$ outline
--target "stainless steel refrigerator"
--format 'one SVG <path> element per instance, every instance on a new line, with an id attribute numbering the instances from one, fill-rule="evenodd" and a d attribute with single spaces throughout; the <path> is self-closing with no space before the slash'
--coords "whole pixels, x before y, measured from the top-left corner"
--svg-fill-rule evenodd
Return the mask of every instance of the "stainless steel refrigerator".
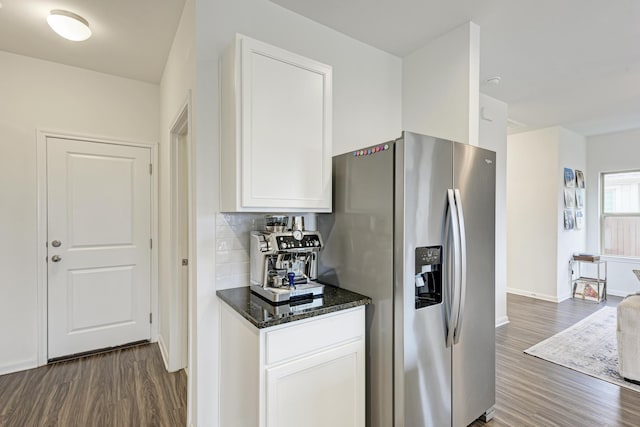
<path id="1" fill-rule="evenodd" d="M 400 139 L 333 157 L 333 214 L 319 215 L 318 224 L 326 245 L 321 255 L 320 281 L 370 296 L 374 303 L 367 307 L 367 426 L 378 427 L 466 426 L 479 417 L 492 418 L 495 399 L 495 293 L 494 289 L 495 153 L 476 147 L 404 131 Z"/>

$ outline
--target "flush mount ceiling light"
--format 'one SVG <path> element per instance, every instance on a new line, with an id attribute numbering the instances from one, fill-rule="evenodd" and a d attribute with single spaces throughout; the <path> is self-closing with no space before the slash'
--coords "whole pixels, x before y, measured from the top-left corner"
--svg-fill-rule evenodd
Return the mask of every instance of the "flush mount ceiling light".
<path id="1" fill-rule="evenodd" d="M 51 10 L 49 15 L 47 18 L 47 22 L 52 29 L 59 35 L 64 38 L 73 41 L 83 41 L 87 39 L 92 35 L 87 20 L 80 16 L 71 12 L 63 10 Z"/>

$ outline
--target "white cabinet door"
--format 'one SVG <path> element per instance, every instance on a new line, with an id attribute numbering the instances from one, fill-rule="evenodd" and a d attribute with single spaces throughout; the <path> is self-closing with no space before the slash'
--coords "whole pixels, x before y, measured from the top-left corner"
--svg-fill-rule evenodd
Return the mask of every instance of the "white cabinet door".
<path id="1" fill-rule="evenodd" d="M 151 184 L 149 172 L 150 150 L 146 148 L 52 138 L 47 138 L 48 267 L 48 359 L 150 339 L 150 286 Z"/>
<path id="2" fill-rule="evenodd" d="M 274 367 L 266 369 L 266 405 L 267 427 L 362 427 L 365 423 L 364 339 Z"/>
<path id="3" fill-rule="evenodd" d="M 221 329 L 220 426 L 241 427 L 363 427 L 365 423 L 365 307 L 361 306 L 347 310 L 292 322 L 263 329 L 257 329 L 232 308 L 223 302 L 221 309 L 220 325 Z"/>
<path id="4" fill-rule="evenodd" d="M 331 212 L 331 160 L 332 148 L 331 105 L 332 67 L 244 36 L 238 36 L 234 45 L 223 59 L 222 116 L 222 200 L 222 211 L 284 211 Z"/>

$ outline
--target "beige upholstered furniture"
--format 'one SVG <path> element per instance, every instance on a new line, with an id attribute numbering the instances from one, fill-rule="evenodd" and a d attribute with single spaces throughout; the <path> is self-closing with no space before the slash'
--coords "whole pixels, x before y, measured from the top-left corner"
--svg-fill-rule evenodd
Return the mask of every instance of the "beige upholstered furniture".
<path id="1" fill-rule="evenodd" d="M 619 361 L 618 366 L 619 372 L 622 377 L 633 382 L 640 383 L 640 295 L 630 295 L 623 300 L 617 307 L 617 340 Z"/>

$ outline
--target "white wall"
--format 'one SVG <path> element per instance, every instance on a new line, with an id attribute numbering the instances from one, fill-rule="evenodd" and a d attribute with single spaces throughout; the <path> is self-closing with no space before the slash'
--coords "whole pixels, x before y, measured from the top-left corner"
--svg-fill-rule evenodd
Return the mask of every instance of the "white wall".
<path id="1" fill-rule="evenodd" d="M 506 302 L 507 274 L 507 212 L 506 189 L 507 147 L 507 126 L 508 108 L 507 104 L 483 94 L 480 94 L 479 146 L 496 152 L 496 180 L 495 259 L 496 326 L 508 322 Z"/>
<path id="2" fill-rule="evenodd" d="M 480 30 L 476 24 L 469 22 L 446 33 L 419 49 L 403 58 L 402 109 L 402 118 L 403 130 L 415 132 L 474 145 L 478 145 L 479 66 Z"/>
<path id="3" fill-rule="evenodd" d="M 36 245 L 45 243 L 36 241 L 36 129 L 57 130 L 90 135 L 153 142 L 158 140 L 158 109 L 159 95 L 158 86 L 4 52 L 0 52 L 0 67 L 2 71 L 0 113 L 0 235 L 4 239 L 0 249 L 0 271 L 2 275 L 0 286 L 0 340 L 3 344 L 0 351 L 0 373 L 36 366 L 37 347 L 36 326 L 37 313 L 36 298 L 36 272 L 37 268 Z"/>
<path id="4" fill-rule="evenodd" d="M 169 369 L 181 368 L 174 365 L 182 349 L 178 336 L 181 320 L 171 304 L 177 299 L 173 296 L 177 293 L 176 284 L 172 282 L 172 271 L 169 266 L 178 262 L 171 258 L 171 203 L 170 166 L 171 140 L 170 135 L 172 126 L 188 101 L 190 94 L 194 94 L 195 82 L 195 0 L 186 0 L 183 11 L 163 73 L 160 85 L 160 154 L 159 159 L 160 189 L 159 208 L 161 213 L 159 224 L 160 241 L 159 248 L 160 269 L 159 274 L 159 331 L 158 342 Z M 191 346 L 190 354 L 195 357 L 188 362 L 189 370 L 189 416 L 190 418 L 197 377 L 196 340 L 188 339 Z M 191 141 L 195 140 L 192 127 L 189 131 Z M 194 113 L 191 105 L 192 122 Z M 189 240 L 192 245 L 194 241 L 190 236 Z M 189 303 L 195 307 L 195 300 Z M 192 219 L 190 225 L 195 226 Z"/>
<path id="5" fill-rule="evenodd" d="M 556 295 L 559 300 L 571 298 L 571 287 L 569 283 L 569 273 L 568 264 L 573 253 L 585 251 L 586 245 L 586 237 L 587 233 L 586 226 L 581 230 L 564 230 L 564 167 L 581 170 L 584 174 L 588 171 L 587 165 L 586 141 L 584 136 L 563 128 L 558 128 L 558 162 L 556 175 L 557 185 L 557 198 L 558 208 L 556 213 L 557 217 L 557 234 L 558 238 L 556 259 L 557 267 L 557 288 Z M 585 204 L 590 203 L 586 197 Z"/>
<path id="6" fill-rule="evenodd" d="M 197 308 L 198 312 L 198 360 L 208 360 L 206 366 L 198 363 L 198 400 L 203 403 L 198 404 L 197 425 L 215 426 L 218 414 L 217 401 L 217 378 L 218 302 L 215 296 L 218 256 L 216 252 L 216 221 L 220 183 L 218 173 L 219 126 L 218 119 L 218 59 L 237 32 L 323 62 L 333 67 L 333 152 L 339 154 L 359 147 L 397 138 L 401 131 L 401 59 L 366 45 L 272 3 L 259 0 L 224 0 L 215 2 L 196 0 L 196 47 L 197 99 L 195 104 L 199 119 L 195 125 L 196 139 L 196 165 L 198 244 L 197 270 L 198 292 Z M 219 217 L 220 230 L 228 226 L 226 216 Z M 241 242 L 248 240 L 243 231 L 238 238 Z M 247 260 L 237 260 L 238 266 Z M 234 286 L 246 286 L 245 282 Z M 225 287 L 235 284 L 223 283 Z"/>
<path id="7" fill-rule="evenodd" d="M 587 196 L 587 243 L 589 251 L 600 252 L 599 191 L 599 177 L 602 172 L 610 172 L 640 169 L 640 129 L 616 133 L 587 137 L 587 171 L 586 180 Z M 633 269 L 640 269 L 640 261 L 611 257 L 605 257 L 608 261 L 608 292 L 613 295 L 623 296 L 640 290 L 640 283 L 632 272 Z"/>
<path id="8" fill-rule="evenodd" d="M 507 179 L 508 265 L 508 292 L 558 302 L 570 297 L 568 261 L 573 253 L 584 251 L 586 246 L 586 228 L 581 230 L 564 230 L 564 167 L 586 171 L 586 144 L 583 136 L 560 127 L 553 127 L 540 130 L 510 135 L 508 141 Z"/>
<path id="9" fill-rule="evenodd" d="M 507 245 L 508 249 L 507 268 L 507 292 L 537 297 L 554 301 L 557 294 L 557 228 L 558 210 L 558 129 L 555 127 L 508 136 L 507 151 Z"/>

